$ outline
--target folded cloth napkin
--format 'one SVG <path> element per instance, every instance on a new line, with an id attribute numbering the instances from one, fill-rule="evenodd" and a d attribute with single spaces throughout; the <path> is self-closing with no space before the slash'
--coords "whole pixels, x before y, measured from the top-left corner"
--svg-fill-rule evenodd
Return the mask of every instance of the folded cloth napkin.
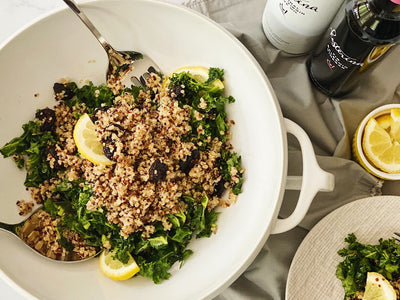
<path id="1" fill-rule="evenodd" d="M 335 209 L 354 200 L 383 193 L 400 195 L 400 189 L 398 185 L 383 182 L 368 173 L 359 165 L 351 159 L 351 140 L 358 125 L 364 116 L 376 107 L 387 103 L 400 103 L 400 79 L 397 68 L 392 64 L 400 57 L 400 47 L 393 47 L 380 62 L 358 76 L 348 84 L 352 91 L 340 99 L 330 98 L 315 90 L 308 77 L 305 64 L 308 55 L 295 56 L 284 53 L 271 45 L 263 33 L 261 20 L 266 0 L 187 0 L 184 5 L 200 12 L 222 25 L 241 41 L 255 57 L 267 75 L 275 91 L 284 116 L 299 124 L 308 134 L 313 144 L 320 166 L 335 175 L 335 190 L 330 193 L 318 193 L 304 219 L 298 227 L 286 233 L 271 236 L 258 256 L 249 268 L 227 289 L 215 299 L 284 299 L 286 280 L 290 264 L 297 248 L 309 230 L 322 218 Z M 289 137 L 289 175 L 301 175 L 302 169 L 301 154 L 296 140 Z M 282 217 L 288 216 L 296 204 L 298 192 L 286 191 L 280 213 Z"/>

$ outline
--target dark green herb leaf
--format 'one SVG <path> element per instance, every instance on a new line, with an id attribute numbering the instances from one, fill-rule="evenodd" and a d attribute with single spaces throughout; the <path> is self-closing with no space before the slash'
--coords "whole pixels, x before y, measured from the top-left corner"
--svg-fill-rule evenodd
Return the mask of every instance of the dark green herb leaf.
<path id="1" fill-rule="evenodd" d="M 206 83 L 211 83 L 217 79 L 220 79 L 222 82 L 224 79 L 224 71 L 223 69 L 215 68 L 211 67 L 210 69 L 209 67 L 209 77 Z"/>
<path id="2" fill-rule="evenodd" d="M 364 291 L 368 271 L 369 272 L 376 272 L 382 275 L 387 279 L 391 281 L 398 280 L 400 277 L 399 267 L 400 263 L 400 244 L 397 244 L 394 238 L 385 240 L 380 239 L 378 245 L 370 245 L 359 243 L 355 235 L 351 233 L 344 239 L 348 246 L 338 251 L 338 254 L 345 259 L 337 266 L 336 275 L 342 282 L 346 297 L 354 297 L 358 291 Z"/>
<path id="3" fill-rule="evenodd" d="M 179 243 L 181 243 L 186 240 L 191 238 L 192 236 L 193 231 L 190 228 L 186 226 L 185 226 L 177 229 L 175 234 L 171 239 Z"/>
<path id="4" fill-rule="evenodd" d="M 145 277 L 147 277 L 152 278 L 154 282 L 158 284 L 162 282 L 162 280 L 164 280 L 168 279 L 171 275 L 168 271 L 170 269 L 171 265 L 167 259 L 161 259 L 157 261 L 152 261 L 148 262 L 143 259 L 139 256 L 137 259 L 137 264 L 139 265 L 140 269 L 139 274 Z"/>
<path id="5" fill-rule="evenodd" d="M 126 53 L 130 56 L 130 59 L 135 60 L 143 59 L 143 54 L 135 51 L 123 51 Z"/>
<path id="6" fill-rule="evenodd" d="M 46 149 L 50 144 L 54 144 L 56 140 L 55 135 L 51 131 L 41 132 L 40 129 L 40 123 L 35 121 L 30 121 L 22 126 L 24 132 L 21 136 L 13 139 L 1 148 L 0 152 L 5 158 L 13 155 L 17 155 L 16 164 L 20 167 L 25 166 L 27 171 L 25 182 L 25 187 L 36 187 L 44 181 L 51 178 L 55 175 L 55 171 L 51 169 L 46 160 Z M 26 161 L 24 158 L 26 156 Z"/>
<path id="7" fill-rule="evenodd" d="M 180 227 L 180 222 L 178 218 L 174 215 L 169 215 L 168 218 L 169 222 L 172 222 L 170 223 L 174 226 L 173 227 L 177 228 Z"/>
<path id="8" fill-rule="evenodd" d="M 148 239 L 150 246 L 156 249 L 160 249 L 159 248 L 169 244 L 168 243 L 167 238 L 164 236 L 157 236 L 159 237 L 150 238 Z"/>
<path id="9" fill-rule="evenodd" d="M 43 210 L 50 214 L 50 215 L 54 217 L 61 216 L 64 214 L 64 208 L 63 210 L 62 206 L 58 205 L 50 199 L 48 199 L 44 202 L 43 206 Z"/>
<path id="10" fill-rule="evenodd" d="M 75 95 L 72 99 L 66 101 L 66 104 L 71 107 L 84 103 L 86 105 L 88 113 L 92 114 L 95 109 L 104 106 L 112 106 L 115 98 L 115 96 L 110 88 L 108 88 L 106 84 L 100 84 L 99 86 L 95 86 L 92 82 L 90 82 L 79 89 L 75 83 L 69 83 L 68 85 L 71 89 Z"/>
<path id="11" fill-rule="evenodd" d="M 59 237 L 58 242 L 59 240 L 60 245 L 68 251 L 72 251 L 74 248 L 73 244 L 66 239 L 62 234 L 62 227 L 57 227 L 57 232 Z"/>
<path id="12" fill-rule="evenodd" d="M 243 176 L 241 164 L 241 157 L 237 155 L 237 153 L 226 150 L 221 151 L 221 158 L 217 161 L 220 173 L 222 174 L 224 180 L 231 183 L 232 187 L 232 192 L 236 195 L 242 192 Z M 236 168 L 237 172 L 238 179 L 237 183 L 232 181 L 232 176 L 231 172 L 232 168 Z"/>

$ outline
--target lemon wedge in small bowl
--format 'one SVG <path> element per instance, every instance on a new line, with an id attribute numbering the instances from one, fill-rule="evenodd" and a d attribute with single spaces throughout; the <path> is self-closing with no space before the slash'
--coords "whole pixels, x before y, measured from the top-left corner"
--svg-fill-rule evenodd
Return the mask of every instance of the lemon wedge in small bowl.
<path id="1" fill-rule="evenodd" d="M 385 130 L 385 128 L 380 125 L 376 119 L 372 118 L 367 122 L 365 127 L 362 146 L 365 154 L 368 159 L 378 168 L 385 172 L 390 173 L 400 173 L 400 144 L 399 142 L 390 131 Z M 395 126 L 393 124 L 390 129 L 391 129 Z"/>
<path id="2" fill-rule="evenodd" d="M 387 180 L 400 180 L 400 104 L 389 104 L 377 108 L 370 112 L 360 123 L 354 135 L 352 146 L 353 158 L 370 173 L 375 176 Z"/>

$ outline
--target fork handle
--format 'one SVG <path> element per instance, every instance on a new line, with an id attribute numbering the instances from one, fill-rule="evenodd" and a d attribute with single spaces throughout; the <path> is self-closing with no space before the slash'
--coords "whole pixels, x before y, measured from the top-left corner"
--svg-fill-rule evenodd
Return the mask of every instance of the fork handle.
<path id="1" fill-rule="evenodd" d="M 75 2 L 74 0 L 63 0 L 72 10 L 80 19 L 94 35 L 106 51 L 108 51 L 111 47 L 110 45 L 93 24 L 85 14 L 80 10 L 78 6 Z"/>

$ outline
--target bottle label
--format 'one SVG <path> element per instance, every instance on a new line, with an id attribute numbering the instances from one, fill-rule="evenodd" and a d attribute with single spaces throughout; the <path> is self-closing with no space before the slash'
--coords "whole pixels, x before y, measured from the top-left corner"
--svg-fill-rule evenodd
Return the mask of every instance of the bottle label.
<path id="1" fill-rule="evenodd" d="M 308 71 L 311 79 L 316 86 L 327 95 L 337 95 L 340 91 L 343 85 L 353 72 L 360 69 L 365 59 L 371 51 L 373 47 L 369 42 L 360 39 L 358 35 L 354 33 L 348 25 L 347 18 L 344 18 L 336 28 L 330 28 L 327 35 L 327 42 L 324 46 L 311 56 L 308 62 Z"/>
<path id="2" fill-rule="evenodd" d="M 348 69 L 348 68 L 353 65 L 362 67 L 363 63 L 362 61 L 358 61 L 357 58 L 354 58 L 346 54 L 343 50 L 340 45 L 336 40 L 337 33 L 335 29 L 331 28 L 330 31 L 330 41 L 327 45 L 327 49 L 328 57 L 326 61 L 328 67 L 332 70 L 337 67 L 344 70 Z"/>
<path id="3" fill-rule="evenodd" d="M 283 15 L 287 14 L 289 10 L 293 12 L 295 14 L 299 14 L 305 16 L 308 12 L 313 13 L 317 13 L 319 10 L 318 6 L 311 4 L 307 3 L 310 1 L 294 0 L 284 0 L 279 3 L 279 6 Z"/>
<path id="4" fill-rule="evenodd" d="M 344 0 L 268 0 L 265 7 L 262 21 L 264 32 L 273 45 L 280 49 L 293 54 L 301 54 L 309 51 L 314 48 L 319 41 L 322 33 L 327 29 L 331 21 L 342 4 Z"/>

